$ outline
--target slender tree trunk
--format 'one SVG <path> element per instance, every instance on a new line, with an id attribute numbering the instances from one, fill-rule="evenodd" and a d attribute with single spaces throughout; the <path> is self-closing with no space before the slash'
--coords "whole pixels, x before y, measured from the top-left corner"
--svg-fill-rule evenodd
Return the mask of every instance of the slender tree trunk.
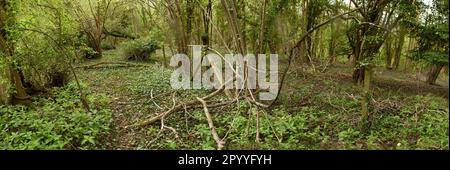
<path id="1" fill-rule="evenodd" d="M 267 0 L 263 0 L 263 5 L 262 9 L 260 13 L 261 19 L 260 17 L 261 22 L 258 42 L 258 47 L 256 53 L 257 54 L 265 53 L 265 34 L 265 25 L 266 21 L 265 17 L 267 2 Z"/>
<path id="2" fill-rule="evenodd" d="M 353 82 L 356 84 L 361 84 L 363 79 L 364 79 L 364 69 L 360 68 L 358 65 L 358 63 L 361 57 L 361 50 L 362 42 L 359 40 L 357 40 L 357 41 L 352 48 L 353 48 L 353 53 L 352 66 L 354 69 L 352 76 Z"/>
<path id="3" fill-rule="evenodd" d="M 404 30 L 401 30 L 400 34 L 397 40 L 397 43 L 395 49 L 394 58 L 393 69 L 398 69 L 400 62 L 402 52 L 403 44 L 404 46 L 404 41 L 406 33 Z"/>
<path id="4" fill-rule="evenodd" d="M 235 49 L 238 53 L 243 55 L 244 56 L 247 54 L 245 41 L 243 31 L 244 33 L 244 29 L 241 29 L 240 26 L 241 26 L 238 21 L 237 12 L 237 8 L 236 6 L 237 4 L 235 0 L 221 0 L 221 4 L 226 14 L 228 21 L 228 25 L 233 34 L 232 37 Z M 247 69 L 248 71 L 246 64 L 244 67 L 244 79 L 247 79 L 248 73 Z M 233 97 L 229 91 L 225 91 L 225 92 L 229 98 Z M 235 95 L 238 95 L 239 91 L 238 89 L 235 89 Z M 248 94 L 248 90 L 243 93 Z"/>
<path id="5" fill-rule="evenodd" d="M 266 14 L 267 0 L 263 0 L 263 7 L 260 14 L 261 18 L 260 33 L 259 32 L 258 48 L 256 54 L 256 66 L 261 63 L 258 63 L 259 59 L 258 60 L 259 54 L 265 54 L 266 50 L 265 45 L 266 47 L 265 35 L 265 31 L 266 31 L 265 27 L 266 19 L 265 20 Z M 257 81 L 256 86 L 256 90 L 260 89 L 259 88 L 259 84 Z M 256 75 L 260 74 L 259 73 L 258 69 L 256 71 Z M 260 67 L 256 67 L 258 68 Z"/>
<path id="6" fill-rule="evenodd" d="M 389 36 L 388 36 L 385 41 L 386 41 L 385 44 L 385 65 L 386 69 L 392 69 L 392 47 L 391 42 L 392 44 L 392 38 Z"/>
<path id="7" fill-rule="evenodd" d="M 178 31 L 180 41 L 178 41 L 178 52 L 183 54 L 187 54 L 188 53 L 188 49 L 187 47 L 188 43 L 188 39 L 189 39 L 187 34 L 186 27 L 183 21 L 184 16 L 181 8 L 181 4 L 179 0 L 175 0 L 176 14 L 175 12 Z"/>
<path id="8" fill-rule="evenodd" d="M 308 35 L 302 43 L 302 47 L 301 47 L 299 52 L 300 54 L 300 62 L 303 62 L 300 64 L 305 64 L 303 63 L 309 64 L 309 53 L 310 49 L 309 45 L 310 43 L 311 35 Z M 304 0 L 301 5 L 302 7 L 302 23 L 303 27 L 302 32 L 305 33 L 309 30 L 308 27 L 308 17 L 309 13 L 308 8 L 308 0 Z"/>
<path id="9" fill-rule="evenodd" d="M 246 55 L 246 47 L 245 40 L 243 34 L 244 30 L 240 28 L 240 25 L 238 21 L 237 13 L 237 9 L 235 0 L 221 0 L 221 3 L 225 11 L 226 12 L 230 27 L 233 33 L 233 39 L 235 44 L 235 48 L 237 48 L 239 53 L 243 55 Z"/>
<path id="10" fill-rule="evenodd" d="M 371 81 L 372 75 L 371 77 L 372 72 L 372 68 L 369 66 L 364 68 L 364 76 L 363 91 L 363 95 L 361 100 L 362 112 L 363 119 L 367 119 L 369 115 L 369 105 L 371 97 Z"/>
<path id="11" fill-rule="evenodd" d="M 407 69 L 411 67 L 409 67 L 410 63 L 410 59 L 407 58 L 405 59 L 406 61 L 404 65 L 403 71 L 405 72 L 409 70 Z M 412 49 L 412 39 L 410 36 L 408 39 L 408 47 L 407 49 L 408 51 Z"/>
<path id="12" fill-rule="evenodd" d="M 177 48 L 177 53 L 182 54 L 188 54 L 187 40 L 188 38 L 187 37 L 185 25 L 183 18 L 183 14 L 179 0 L 166 0 L 169 17 L 168 20 L 170 22 L 170 26 L 174 33 L 175 40 L 175 44 Z"/>
<path id="13" fill-rule="evenodd" d="M 330 32 L 331 36 L 329 41 L 328 48 L 329 65 L 332 66 L 336 61 L 337 54 L 336 56 L 336 54 L 337 38 L 339 34 L 339 33 L 335 31 L 340 30 L 340 28 L 339 24 L 335 24 L 334 22 L 330 24 Z M 337 15 L 337 11 L 334 11 L 334 15 Z M 337 0 L 335 2 L 337 5 Z"/>
<path id="14" fill-rule="evenodd" d="M 246 6 L 245 1 L 239 0 L 240 1 L 234 0 L 233 1 L 235 10 L 234 8 L 234 10 L 236 14 L 237 23 L 240 24 L 240 32 L 241 42 L 243 45 L 244 51 L 246 55 L 247 49 L 247 35 L 245 30 L 247 25 L 247 23 L 245 19 L 240 20 L 238 16 L 242 16 L 242 18 L 246 18 Z M 241 10 L 238 10 L 239 9 Z"/>
<path id="15" fill-rule="evenodd" d="M 163 43 L 162 47 L 163 57 L 163 61 L 164 63 L 163 64 L 166 69 L 167 67 L 167 62 L 166 55 L 165 46 Z"/>
<path id="16" fill-rule="evenodd" d="M 312 59 L 315 58 L 315 46 L 316 42 L 314 42 L 316 36 L 317 31 L 308 36 L 307 38 L 306 36 L 306 46 L 307 52 L 306 56 L 307 56 L 306 60 L 307 64 L 311 65 L 312 63 Z M 314 25 L 314 17 L 312 16 L 312 12 L 313 12 L 310 6 L 311 6 L 312 1 L 308 0 L 306 3 L 306 14 L 308 14 L 304 17 L 306 17 L 306 31 L 311 29 Z"/>
<path id="17" fill-rule="evenodd" d="M 210 32 L 212 12 L 212 4 L 211 0 L 208 0 L 208 2 L 206 10 L 207 11 L 203 11 L 203 19 L 204 29 L 203 34 L 201 38 L 202 40 L 202 44 L 208 48 L 210 44 L 210 39 L 211 37 Z"/>
<path id="18" fill-rule="evenodd" d="M 192 29 L 192 22 L 194 18 L 194 5 L 193 0 L 186 0 L 186 17 L 187 15 L 186 24 L 186 36 L 187 34 L 186 40 L 188 45 L 191 41 L 192 40 L 190 40 L 192 36 L 191 37 Z"/>
<path id="19" fill-rule="evenodd" d="M 319 59 L 321 54 L 321 29 L 317 30 L 317 32 L 315 32 L 313 39 L 312 47 L 311 52 L 312 52 L 311 57 L 312 55 L 311 60 L 314 61 L 315 59 Z"/>

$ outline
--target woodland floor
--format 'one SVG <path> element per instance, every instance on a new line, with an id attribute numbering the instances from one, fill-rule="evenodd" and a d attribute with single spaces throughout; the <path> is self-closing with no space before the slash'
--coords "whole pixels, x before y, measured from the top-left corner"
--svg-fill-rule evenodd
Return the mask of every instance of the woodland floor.
<path id="1" fill-rule="evenodd" d="M 159 133 L 159 123 L 140 128 L 126 129 L 124 127 L 135 123 L 144 118 L 166 110 L 171 104 L 171 89 L 168 81 L 171 71 L 156 63 L 146 62 L 149 67 L 112 67 L 81 69 L 80 73 L 92 92 L 106 94 L 110 101 L 109 106 L 113 114 L 108 145 L 110 149 L 213 149 L 214 144 L 208 135 L 207 125 L 202 118 L 202 110 L 173 114 L 167 121 L 168 126 L 173 127 L 176 131 L 167 130 Z M 386 137 L 383 126 L 378 132 L 376 127 L 368 136 L 358 132 L 356 134 L 350 127 L 357 124 L 359 116 L 357 101 L 359 94 L 358 88 L 351 83 L 351 70 L 343 64 L 337 64 L 337 66 L 331 67 L 324 73 L 291 73 L 287 86 L 283 92 L 282 100 L 277 104 L 277 108 L 292 115 L 298 112 L 304 112 L 306 108 L 311 108 L 311 112 L 324 112 L 324 114 L 337 115 L 338 117 L 323 118 L 327 120 L 329 124 L 323 122 L 321 115 L 311 121 L 319 124 L 320 129 L 324 129 L 328 132 L 314 132 L 318 130 L 307 124 L 305 133 L 313 136 L 292 137 L 281 137 L 283 132 L 289 134 L 282 128 L 273 128 L 262 137 L 270 138 L 272 131 L 278 142 L 271 142 L 267 139 L 267 145 L 257 145 L 253 142 L 245 143 L 235 142 L 243 138 L 237 133 L 246 133 L 245 137 L 251 141 L 253 132 L 249 132 L 249 122 L 245 130 L 239 130 L 239 123 L 228 125 L 222 122 L 231 122 L 240 121 L 234 119 L 218 120 L 218 126 L 224 124 L 223 129 L 219 128 L 219 134 L 229 139 L 227 149 L 373 149 L 399 149 L 399 142 L 403 142 L 403 139 L 395 139 L 396 133 L 392 133 L 393 137 Z M 448 95 L 449 91 L 448 80 L 440 79 L 437 85 L 430 85 L 418 81 L 416 77 L 423 78 L 420 76 L 380 68 L 375 72 L 374 91 L 374 113 L 384 113 L 383 108 L 387 112 L 400 112 L 408 105 L 408 101 L 413 99 L 417 96 L 431 96 L 433 100 L 438 98 L 438 108 L 442 108 L 441 112 L 447 115 L 447 119 L 439 120 L 448 129 Z M 421 136 L 408 132 L 405 137 L 409 143 L 408 149 L 420 148 L 443 149 L 448 149 L 448 142 L 442 142 L 442 135 L 449 137 L 447 129 L 447 134 L 432 134 L 445 132 L 431 132 L 430 137 L 438 142 L 423 146 L 419 144 Z M 104 62 L 124 62 L 116 50 L 106 52 L 103 58 L 85 63 L 86 65 Z M 202 94 L 208 94 L 204 91 L 177 92 L 177 100 L 190 100 Z M 232 114 L 234 109 L 229 107 L 215 109 L 211 112 L 220 111 L 224 114 Z M 341 127 L 331 127 L 335 124 L 349 124 Z M 319 133 L 319 140 L 315 140 L 314 133 Z M 282 145 L 281 140 L 286 141 L 289 145 Z M 411 105 L 418 107 L 419 101 Z M 276 116 L 271 116 L 270 120 Z M 210 144 L 205 144 L 207 140 Z"/>

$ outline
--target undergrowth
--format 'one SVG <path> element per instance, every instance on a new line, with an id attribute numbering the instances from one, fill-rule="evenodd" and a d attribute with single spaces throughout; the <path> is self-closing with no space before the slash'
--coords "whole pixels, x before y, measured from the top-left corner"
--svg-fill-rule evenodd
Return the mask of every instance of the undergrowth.
<path id="1" fill-rule="evenodd" d="M 351 85 L 325 79 L 314 80 L 315 85 L 297 85 L 296 92 L 282 97 L 282 103 L 272 110 L 252 108 L 247 103 L 242 102 L 224 107 L 211 109 L 218 134 L 226 142 L 225 149 L 261 149 L 265 150 L 278 149 L 298 150 L 333 149 L 442 149 L 449 149 L 448 135 L 449 120 L 447 103 L 446 99 L 429 94 L 421 95 L 410 95 L 395 91 L 377 91 L 373 100 L 371 111 L 370 127 L 364 129 L 361 125 L 360 105 L 358 89 Z M 160 131 L 159 123 L 142 129 L 142 138 L 138 142 L 137 149 L 180 149 L 211 150 L 217 147 L 207 123 L 202 108 L 197 110 L 175 113 L 166 118 L 165 125 L 178 129 L 176 133 L 169 130 Z M 260 141 L 256 143 L 257 119 L 259 117 L 259 125 Z M 169 101 L 170 95 L 155 102 Z"/>
<path id="2" fill-rule="evenodd" d="M 360 89 L 349 81 L 329 73 L 325 73 L 313 76 L 298 74 L 305 77 L 294 77 L 288 80 L 288 85 L 284 90 L 279 102 L 272 111 L 253 107 L 243 101 L 226 106 L 210 109 L 218 134 L 225 142 L 225 149 L 233 150 L 240 149 L 260 149 L 264 150 L 279 149 L 295 150 L 340 149 L 441 149 L 448 150 L 449 144 L 448 138 L 449 134 L 448 100 L 432 93 L 415 94 L 393 89 L 388 89 L 375 86 L 371 108 L 370 126 L 366 127 L 361 126 Z M 171 70 L 155 64 L 156 67 L 119 69 L 103 69 L 87 72 L 86 76 L 94 83 L 98 91 L 106 91 L 115 101 L 110 104 L 116 117 L 114 118 L 116 134 L 114 148 L 127 149 L 179 149 L 212 150 L 217 148 L 202 109 L 186 110 L 170 114 L 164 120 L 165 125 L 175 130 L 166 129 L 162 130 L 159 121 L 151 125 L 130 130 L 122 128 L 167 110 L 172 106 L 172 95 L 174 95 L 177 103 L 195 100 L 195 97 L 203 96 L 212 92 L 205 90 L 172 90 L 169 81 Z M 259 122 L 260 141 L 256 143 L 257 122 Z M 218 96 L 215 100 L 224 99 L 226 96 Z"/>
<path id="3" fill-rule="evenodd" d="M 62 88 L 56 88 L 53 92 L 54 95 L 49 97 L 39 96 L 29 107 L 21 106 L 0 106 L 0 149 L 17 150 L 29 150 L 78 149 L 101 149 L 105 147 L 107 140 L 111 118 L 111 112 L 107 107 L 108 99 L 105 95 L 97 94 L 92 94 L 88 95 L 88 101 L 91 107 L 91 112 L 87 113 L 81 105 L 77 86 L 73 82 Z"/>

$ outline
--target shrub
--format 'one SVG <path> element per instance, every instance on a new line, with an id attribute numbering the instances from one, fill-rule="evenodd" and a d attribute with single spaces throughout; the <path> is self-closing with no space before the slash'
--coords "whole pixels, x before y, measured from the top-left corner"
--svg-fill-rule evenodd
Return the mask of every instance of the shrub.
<path id="1" fill-rule="evenodd" d="M 123 44 L 123 56 L 124 56 L 126 60 L 141 61 L 143 61 L 149 59 L 150 55 L 155 52 L 156 52 L 157 49 L 160 49 L 156 41 L 144 39 L 141 39 L 132 41 Z"/>
<path id="2" fill-rule="evenodd" d="M 56 51 L 50 47 L 50 45 L 43 42 L 40 44 L 34 44 L 35 48 L 28 50 L 18 50 L 15 56 L 20 70 L 23 77 L 25 87 L 33 91 L 46 91 L 46 89 L 54 87 L 61 87 L 67 84 L 71 77 L 70 71 L 68 67 L 68 61 L 75 60 L 71 54 L 73 48 L 69 48 L 65 51 Z M 68 53 L 67 57 L 62 52 Z"/>
<path id="3" fill-rule="evenodd" d="M 92 59 L 99 58 L 101 57 L 98 52 L 97 52 L 91 47 L 86 46 L 82 46 L 80 49 L 81 54 L 82 52 L 82 56 L 83 56 L 87 59 Z"/>
<path id="4" fill-rule="evenodd" d="M 117 48 L 113 45 L 109 43 L 102 43 L 101 47 L 103 51 L 104 50 L 107 51 L 108 50 L 112 50 Z"/>

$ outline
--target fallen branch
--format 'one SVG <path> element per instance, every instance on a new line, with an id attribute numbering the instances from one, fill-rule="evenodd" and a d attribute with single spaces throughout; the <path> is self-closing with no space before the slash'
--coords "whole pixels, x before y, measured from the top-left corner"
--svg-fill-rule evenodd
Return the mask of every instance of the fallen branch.
<path id="1" fill-rule="evenodd" d="M 270 129 L 271 127 L 272 132 L 275 136 L 280 144 L 281 142 L 282 144 L 282 138 L 279 137 L 276 132 L 275 129 L 274 129 L 272 124 L 270 123 L 269 122 Z M 265 117 L 267 121 L 271 122 L 271 120 L 269 118 L 267 113 L 265 112 L 263 112 Z"/>
<path id="2" fill-rule="evenodd" d="M 214 125 L 213 122 L 211 114 L 209 112 L 206 102 L 202 99 L 198 97 L 197 96 L 197 100 L 201 102 L 204 108 L 204 112 L 206 116 L 211 133 L 213 137 L 217 144 L 217 150 L 222 150 L 223 147 L 225 142 L 220 139 L 217 133 Z"/>
<path id="3" fill-rule="evenodd" d="M 195 106 L 201 104 L 198 100 L 194 100 L 192 101 L 178 104 L 167 111 L 159 114 L 155 116 L 150 118 L 146 118 L 146 120 L 142 121 L 139 123 L 133 125 L 127 126 L 124 128 L 128 128 L 140 126 L 145 126 L 153 123 L 159 120 L 163 117 L 169 114 L 176 112 L 185 110 L 186 109 L 197 108 L 200 106 Z M 200 99 L 204 100 L 207 100 L 217 95 L 223 90 L 223 85 L 222 88 L 218 89 L 212 93 Z M 215 105 L 215 107 L 223 106 L 224 105 L 229 104 L 229 102 L 225 102 L 225 103 Z"/>
<path id="4" fill-rule="evenodd" d="M 255 100 L 247 97 L 246 99 L 250 102 L 250 103 L 262 108 L 269 108 L 269 105 L 268 105 L 258 102 Z"/>
<path id="5" fill-rule="evenodd" d="M 188 102 L 179 104 L 174 107 L 174 108 L 162 113 L 160 113 L 153 117 L 145 119 L 146 120 L 142 121 L 139 123 L 127 126 L 124 128 L 130 128 L 135 127 L 146 126 L 152 124 L 157 121 L 161 119 L 164 116 L 173 113 L 181 111 L 184 111 L 189 109 L 193 109 L 202 108 L 201 104 L 199 101 L 195 100 L 195 101 Z M 210 108 L 220 107 L 224 106 L 229 105 L 236 102 L 237 100 L 236 98 L 235 100 L 231 100 L 213 104 L 210 105 Z"/>
<path id="6" fill-rule="evenodd" d="M 135 40 L 136 38 L 135 36 L 131 35 L 118 31 L 110 31 L 112 32 L 108 31 L 104 26 L 103 31 L 102 33 L 106 35 L 119 38 L 123 38 Z"/>

